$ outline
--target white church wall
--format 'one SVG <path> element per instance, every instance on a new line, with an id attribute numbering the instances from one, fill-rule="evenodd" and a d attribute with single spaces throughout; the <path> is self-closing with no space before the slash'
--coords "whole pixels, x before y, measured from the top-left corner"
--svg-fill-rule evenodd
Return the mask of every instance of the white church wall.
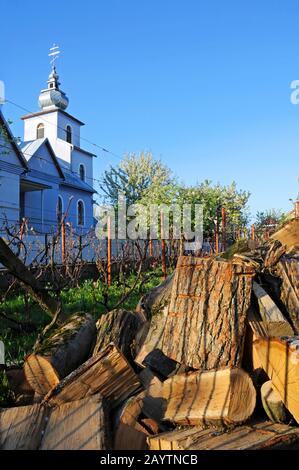
<path id="1" fill-rule="evenodd" d="M 92 194 L 74 188 L 70 188 L 61 186 L 59 194 L 63 197 L 63 203 L 64 211 L 66 211 L 67 207 L 69 208 L 68 212 L 68 216 L 66 221 L 71 223 L 78 233 L 82 231 L 83 233 L 89 230 L 94 225 L 93 210 L 92 198 Z M 84 226 L 79 226 L 77 217 L 78 213 L 77 209 L 79 200 L 83 200 L 85 211 L 85 222 Z M 72 197 L 70 204 L 69 202 L 71 197 Z"/>
<path id="2" fill-rule="evenodd" d="M 58 111 L 58 120 L 57 137 L 62 140 L 66 141 L 66 129 L 67 125 L 70 125 L 72 130 L 72 144 L 76 146 L 80 146 L 80 125 L 74 120 L 70 118 L 63 113 Z"/>
<path id="3" fill-rule="evenodd" d="M 57 226 L 57 210 L 58 188 L 58 184 L 52 184 L 52 188 L 39 191 L 31 191 L 25 193 L 25 217 L 28 218 L 29 226 L 42 233 L 50 233 L 56 230 Z"/>
<path id="4" fill-rule="evenodd" d="M 20 205 L 20 176 L 16 174 L 0 169 L 0 226 L 4 225 L 6 218 L 9 224 L 15 224 L 19 222 L 19 217 L 20 213 L 19 209 Z"/>
<path id="5" fill-rule="evenodd" d="M 44 137 L 47 137 L 52 144 L 56 139 L 57 133 L 57 112 L 52 112 L 37 116 L 33 116 L 24 120 L 24 142 L 29 141 L 36 140 L 37 136 L 37 127 L 40 123 L 44 125 Z"/>
<path id="6" fill-rule="evenodd" d="M 91 186 L 93 186 L 93 157 L 87 154 L 76 149 L 74 149 L 72 153 L 72 171 L 76 173 L 79 177 L 79 170 L 80 164 L 83 164 L 85 168 L 86 183 L 90 185 Z"/>

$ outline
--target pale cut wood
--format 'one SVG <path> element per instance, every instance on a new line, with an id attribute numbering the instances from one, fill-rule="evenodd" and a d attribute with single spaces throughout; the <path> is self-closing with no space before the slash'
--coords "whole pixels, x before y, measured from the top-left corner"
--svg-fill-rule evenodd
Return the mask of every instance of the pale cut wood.
<path id="1" fill-rule="evenodd" d="M 271 238 L 280 241 L 282 245 L 286 245 L 288 249 L 292 248 L 294 246 L 299 245 L 299 218 L 295 218 L 290 221 L 291 222 L 286 223 L 283 227 L 272 235 Z"/>
<path id="2" fill-rule="evenodd" d="M 209 370 L 227 367 L 239 366 L 241 364 L 245 331 L 245 321 L 250 302 L 254 269 L 251 267 L 234 265 L 233 263 L 220 260 L 182 256 L 178 261 L 173 283 L 170 304 L 157 320 L 159 333 L 146 349 L 160 349 L 168 358 L 195 369 L 205 369 Z"/>
<path id="3" fill-rule="evenodd" d="M 24 367 L 25 376 L 28 382 L 35 392 L 41 395 L 45 395 L 54 387 L 58 384 L 60 380 L 74 370 L 86 360 L 90 355 L 95 342 L 96 334 L 96 329 L 94 320 L 90 315 L 80 314 L 74 314 L 48 338 L 44 340 L 35 352 L 26 357 Z"/>
<path id="4" fill-rule="evenodd" d="M 281 423 L 287 423 L 290 417 L 283 403 L 279 394 L 273 387 L 271 381 L 267 381 L 262 385 L 261 390 L 261 396 L 263 407 L 269 419 L 274 422 Z"/>
<path id="5" fill-rule="evenodd" d="M 268 339 L 264 338 L 259 338 L 254 342 L 254 346 L 260 359 L 264 369 L 272 383 L 273 386 L 280 396 L 286 407 L 293 416 L 295 420 L 299 423 L 299 397 L 298 393 L 299 381 L 299 336 L 292 337 L 281 337 Z"/>
<path id="6" fill-rule="evenodd" d="M 40 444 L 42 436 L 42 431 L 46 425 L 47 410 L 40 405 L 36 404 L 29 406 L 23 406 L 6 409 L 0 411 L 0 450 L 36 450 Z"/>
<path id="7" fill-rule="evenodd" d="M 42 441 L 40 449 L 43 450 L 104 450 L 109 449 L 110 445 L 109 417 L 107 405 L 99 395 L 96 395 L 85 399 L 63 404 L 52 410 L 50 416 Z"/>
<path id="8" fill-rule="evenodd" d="M 59 405 L 63 403 L 81 399 L 94 394 L 99 393 L 105 398 L 109 399 L 109 403 L 111 407 L 115 407 L 121 403 L 131 395 L 141 389 L 141 384 L 139 379 L 126 359 L 114 344 L 110 344 L 107 348 L 96 355 L 92 357 L 59 383 L 45 398 L 45 402 L 54 405 Z"/>
<path id="9" fill-rule="evenodd" d="M 299 429 L 281 424 L 275 424 L 271 422 L 261 422 L 255 424 L 238 426 L 234 429 L 223 432 L 215 432 L 211 429 L 205 429 L 191 428 L 179 431 L 176 430 L 168 433 L 163 433 L 153 437 L 148 437 L 149 450 L 187 450 L 191 451 L 206 450 L 261 450 L 298 448 L 299 438 Z"/>
<path id="10" fill-rule="evenodd" d="M 290 324 L 286 320 L 278 321 L 269 321 L 261 318 L 259 313 L 255 308 L 251 306 L 248 312 L 248 323 L 256 338 L 261 337 L 273 337 L 285 335 L 293 335 L 293 330 Z"/>
<path id="11" fill-rule="evenodd" d="M 114 441 L 114 450 L 148 450 L 147 440 L 146 442 L 147 436 L 144 432 L 140 432 L 133 427 L 122 423 L 119 423 L 116 430 Z"/>
<path id="12" fill-rule="evenodd" d="M 243 423 L 251 416 L 255 408 L 256 400 L 256 393 L 251 378 L 243 369 L 234 368 L 232 369 L 224 369 L 216 371 L 208 371 L 177 375 L 167 380 L 163 384 L 163 397 L 167 403 L 167 409 L 163 418 L 172 422 L 183 425 L 203 425 L 226 426 Z"/>
<path id="13" fill-rule="evenodd" d="M 291 326 L 285 318 L 284 316 L 272 299 L 262 287 L 253 280 L 253 292 L 258 302 L 259 307 L 259 311 L 262 319 L 266 324 L 273 324 L 274 329 L 277 322 L 281 330 L 284 324 L 282 335 L 290 335 L 295 334 Z"/>
<path id="14" fill-rule="evenodd" d="M 280 277 L 282 282 L 281 287 L 281 293 L 280 295 L 282 303 L 284 304 L 289 314 L 293 324 L 296 334 L 299 334 L 299 264 L 298 259 L 291 259 L 283 258 L 277 265 L 277 269 L 276 274 Z"/>
<path id="15" fill-rule="evenodd" d="M 136 313 L 127 311 L 122 309 L 118 309 L 102 315 L 96 324 L 97 330 L 97 339 L 93 354 L 96 354 L 106 347 L 109 343 L 113 342 L 121 351 L 130 362 L 133 362 L 133 357 L 135 357 L 135 340 L 136 334 L 142 323 L 140 317 Z"/>

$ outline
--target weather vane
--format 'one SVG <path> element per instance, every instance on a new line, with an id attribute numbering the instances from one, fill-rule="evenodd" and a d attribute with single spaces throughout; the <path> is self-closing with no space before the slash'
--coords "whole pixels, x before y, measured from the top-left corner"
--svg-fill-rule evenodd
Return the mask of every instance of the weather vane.
<path id="1" fill-rule="evenodd" d="M 54 43 L 52 47 L 50 49 L 50 53 L 47 55 L 51 58 L 50 63 L 53 70 L 55 67 L 55 62 L 59 56 L 60 53 L 59 46 L 58 46 Z"/>

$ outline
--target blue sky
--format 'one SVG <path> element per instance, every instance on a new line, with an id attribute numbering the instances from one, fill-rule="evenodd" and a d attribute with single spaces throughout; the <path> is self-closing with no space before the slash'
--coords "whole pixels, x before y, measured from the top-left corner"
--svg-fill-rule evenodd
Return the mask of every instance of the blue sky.
<path id="1" fill-rule="evenodd" d="M 82 135 L 117 154 L 148 150 L 172 168 L 177 177 L 189 185 L 208 178 L 226 185 L 235 179 L 239 188 L 251 191 L 250 205 L 252 212 L 269 208 L 292 209 L 288 198 L 295 198 L 298 192 L 299 120 L 299 105 L 295 106 L 290 103 L 290 82 L 299 78 L 299 9 L 297 0 L 225 0 L 129 0 L 41 1 L 2 0 L 0 15 L 2 41 L 0 67 L 0 79 L 6 83 L 6 98 L 36 112 L 38 92 L 44 87 L 49 72 L 48 49 L 55 41 L 63 51 L 57 65 L 62 87 L 70 99 L 68 111 L 86 123 Z M 22 123 L 18 118 L 25 113 L 7 103 L 3 109 L 5 116 L 12 119 L 15 134 L 22 137 Z M 119 159 L 99 150 L 95 168 L 95 179 L 111 164 L 117 164 Z M 84 148 L 94 150 L 90 145 L 84 142 Z"/>

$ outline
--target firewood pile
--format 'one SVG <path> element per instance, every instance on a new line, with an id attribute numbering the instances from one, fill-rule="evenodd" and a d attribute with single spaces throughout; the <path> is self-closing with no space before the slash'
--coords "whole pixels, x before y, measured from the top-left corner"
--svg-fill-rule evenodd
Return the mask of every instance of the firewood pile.
<path id="1" fill-rule="evenodd" d="M 124 450 L 147 449 L 157 450 L 182 449 L 255 449 L 276 448 L 299 444 L 299 248 L 275 239 L 227 260 L 219 256 L 211 258 L 180 257 L 174 272 L 169 278 L 142 298 L 135 312 L 116 310 L 101 316 L 96 325 L 91 316 L 82 313 L 74 315 L 43 342 L 33 353 L 26 357 L 23 369 L 7 371 L 8 378 L 19 393 L 16 407 L 0 410 L 0 449 L 111 449 Z"/>

